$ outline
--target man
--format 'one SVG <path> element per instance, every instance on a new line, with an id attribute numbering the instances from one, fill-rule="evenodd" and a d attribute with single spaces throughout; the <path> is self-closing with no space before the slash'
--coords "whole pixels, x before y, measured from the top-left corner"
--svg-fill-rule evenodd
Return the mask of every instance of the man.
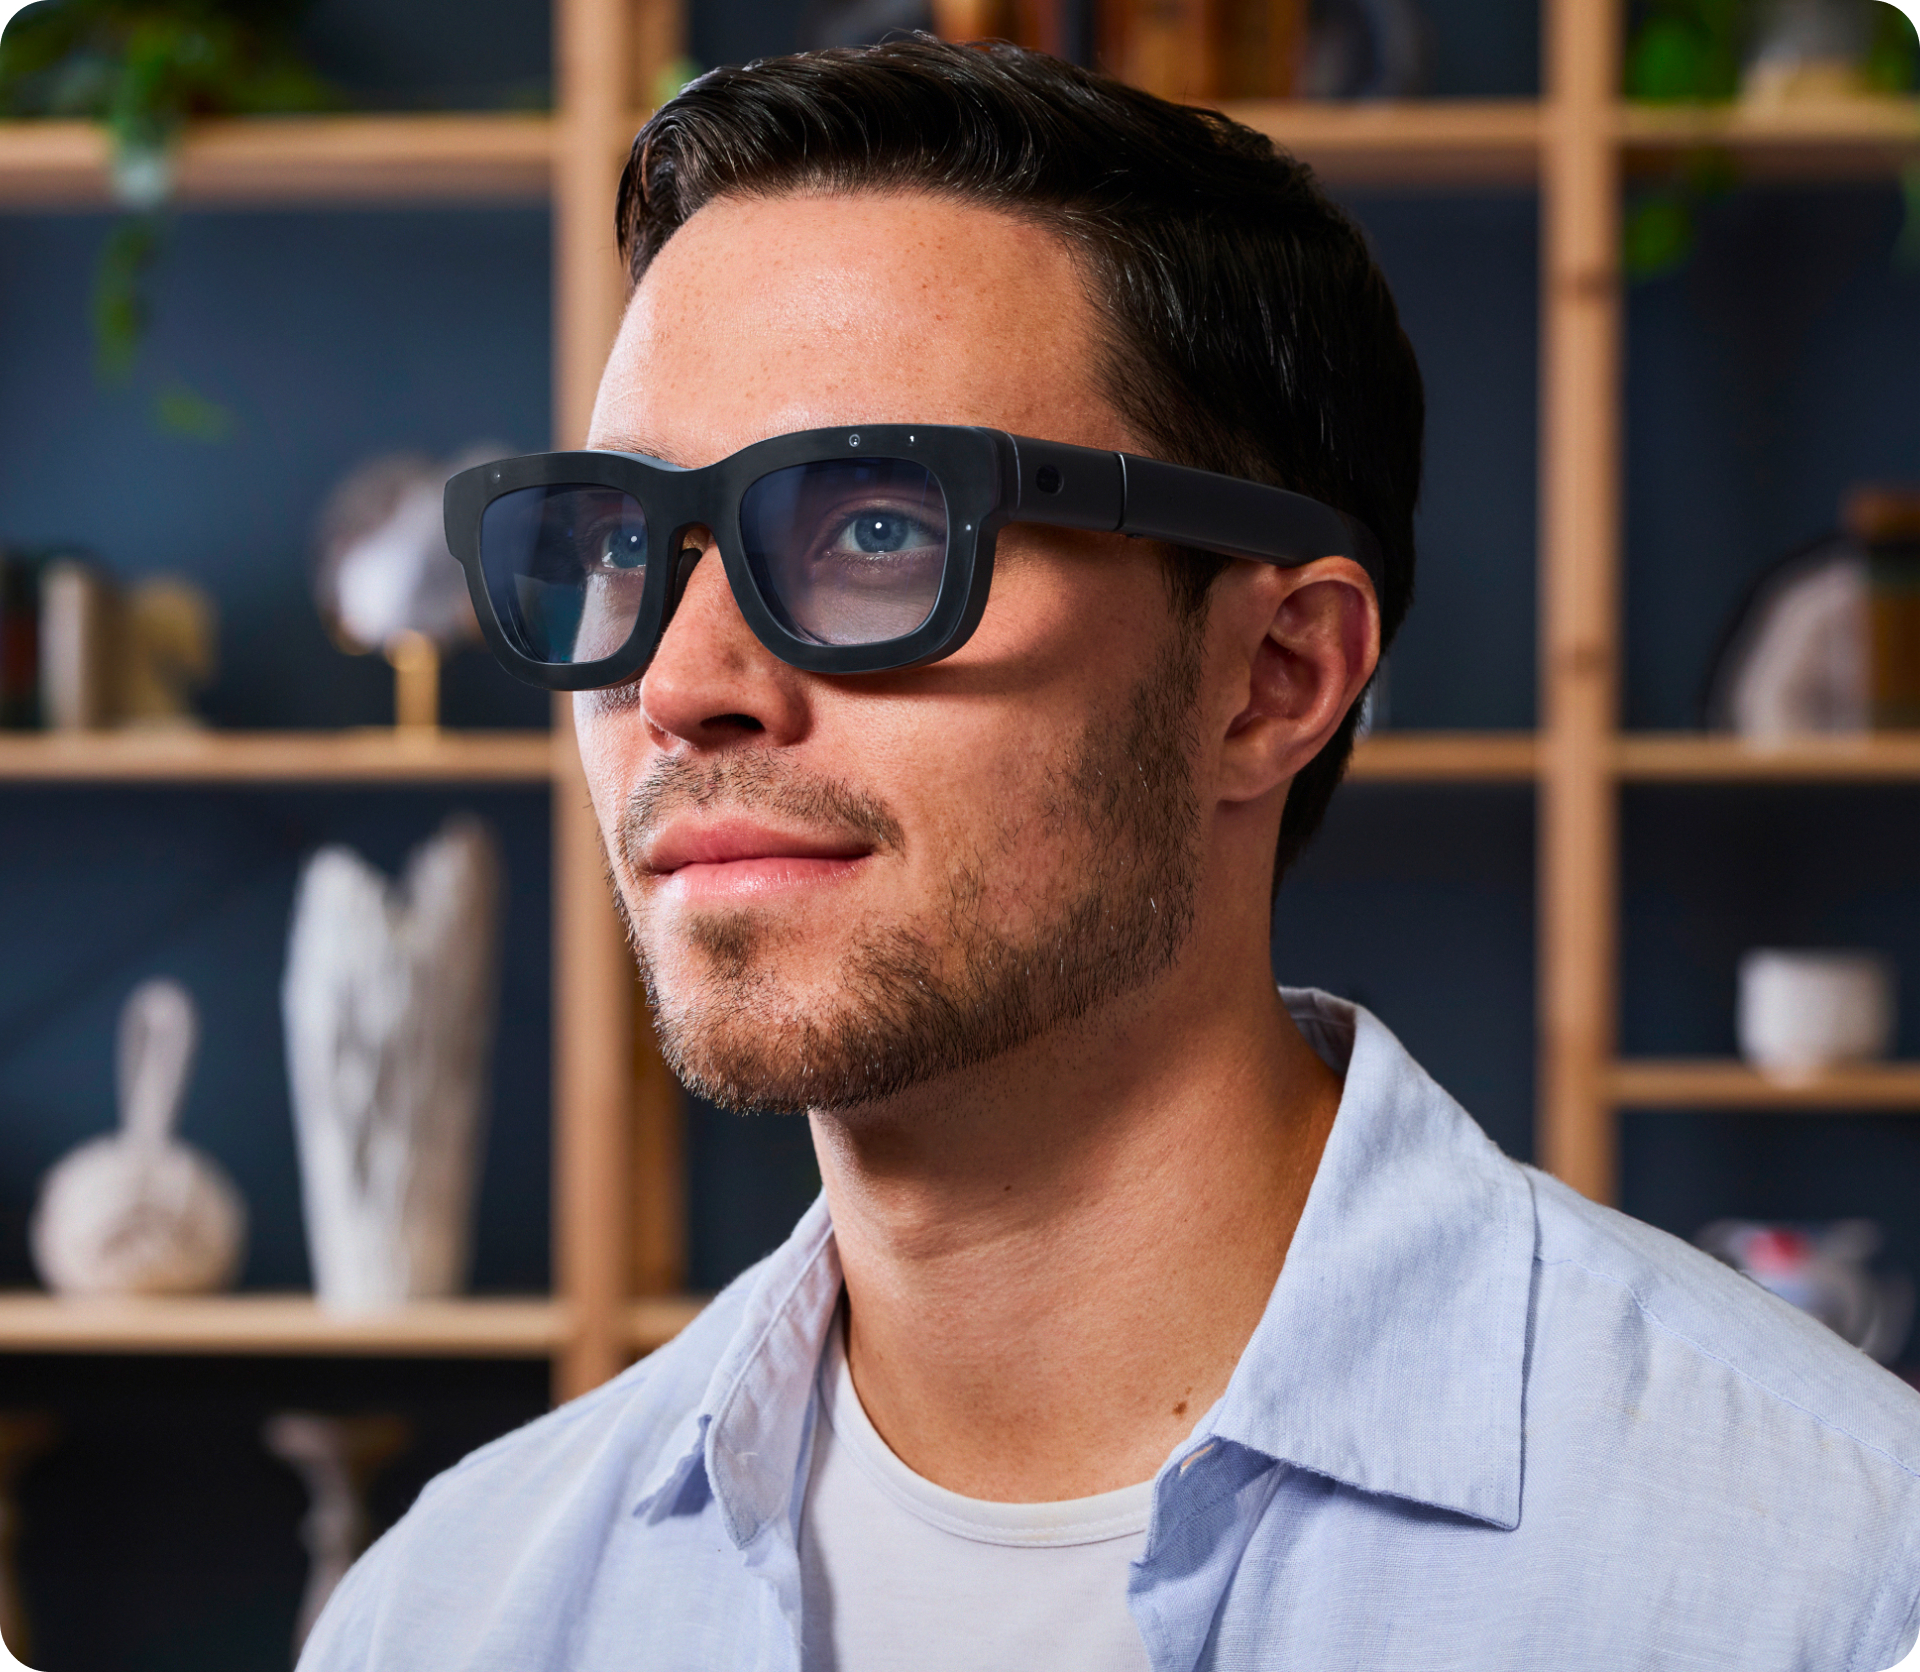
<path id="1" fill-rule="evenodd" d="M 611 870 L 670 1061 L 693 1088 L 742 1110 L 808 1109 L 825 1191 L 785 1246 L 735 1284 L 669 1349 L 443 1476 L 343 1585 L 312 1641 L 308 1668 L 1157 1668 L 1885 1668 L 1912 1642 L 1920 1593 L 1920 1427 L 1912 1394 L 1836 1338 L 1697 1253 L 1504 1159 L 1367 1012 L 1314 993 L 1272 989 L 1269 893 L 1318 820 L 1349 750 L 1356 704 L 1409 598 L 1422 395 L 1389 295 L 1356 230 L 1259 137 L 1034 56 L 914 41 L 709 75 L 647 124 L 622 187 L 621 225 L 637 285 L 602 385 L 588 454 L 489 465 L 449 485 L 449 531 L 496 649 L 518 673 L 569 690 Z"/>

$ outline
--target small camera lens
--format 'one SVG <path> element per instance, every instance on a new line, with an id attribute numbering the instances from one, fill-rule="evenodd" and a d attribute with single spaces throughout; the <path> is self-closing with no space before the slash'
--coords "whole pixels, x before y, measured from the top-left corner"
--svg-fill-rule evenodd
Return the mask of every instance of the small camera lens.
<path id="1" fill-rule="evenodd" d="M 1041 491 L 1052 494 L 1059 492 L 1062 486 L 1062 476 L 1057 468 L 1047 465 L 1040 468 L 1035 476 L 1036 484 Z"/>

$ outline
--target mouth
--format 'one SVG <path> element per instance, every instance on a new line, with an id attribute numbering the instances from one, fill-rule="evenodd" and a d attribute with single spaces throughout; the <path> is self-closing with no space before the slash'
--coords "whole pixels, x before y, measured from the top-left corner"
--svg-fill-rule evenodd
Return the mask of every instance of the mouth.
<path id="1" fill-rule="evenodd" d="M 854 874 L 873 853 L 872 845 L 842 834 L 784 830 L 743 819 L 673 821 L 641 849 L 643 876 L 662 886 L 668 895 L 685 901 L 738 902 L 842 880 Z"/>

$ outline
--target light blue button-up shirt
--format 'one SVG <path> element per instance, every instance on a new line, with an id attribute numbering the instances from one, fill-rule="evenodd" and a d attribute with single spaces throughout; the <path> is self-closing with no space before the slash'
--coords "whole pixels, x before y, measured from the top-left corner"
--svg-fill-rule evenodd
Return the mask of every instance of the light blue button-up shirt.
<path id="1" fill-rule="evenodd" d="M 1650 1668 L 1752 1672 L 1880 1672 L 1903 1658 L 1920 1624 L 1920 1396 L 1800 1313 L 1683 1243 L 1601 1207 L 1502 1155 L 1372 1015 L 1314 992 L 1286 993 L 1310 1043 L 1346 1078 L 1340 1108 L 1280 1279 L 1223 1397 L 1159 1471 L 1146 1550 L 1132 1570 L 1127 1597 L 1156 1671 L 1613 1672 Z M 308 1646 L 301 1672 L 784 1672 L 797 1667 L 802 1603 L 797 1545 L 813 1423 L 815 1371 L 842 1284 L 828 1212 L 816 1203 L 783 1247 L 727 1289 L 679 1339 L 604 1387 L 481 1450 L 435 1481 L 342 1583 Z"/>

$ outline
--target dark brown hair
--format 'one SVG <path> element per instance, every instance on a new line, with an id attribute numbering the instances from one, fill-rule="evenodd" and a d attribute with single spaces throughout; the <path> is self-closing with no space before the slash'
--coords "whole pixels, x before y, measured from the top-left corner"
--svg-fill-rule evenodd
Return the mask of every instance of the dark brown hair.
<path id="1" fill-rule="evenodd" d="M 1162 458 L 1296 489 L 1360 518 L 1384 549 L 1383 650 L 1411 602 L 1424 406 L 1421 376 L 1386 283 L 1356 225 L 1321 192 L 1310 171 L 1256 132 L 1214 113 L 1172 104 L 1098 74 L 1014 46 L 962 47 L 919 35 L 865 49 L 837 49 L 710 71 L 657 111 L 637 137 L 621 182 L 617 229 L 634 281 L 688 217 L 714 198 L 811 190 L 930 190 L 1034 220 L 1066 239 L 1088 273 L 1090 298 L 1106 319 L 1105 391 L 1123 418 Z M 1320 754 L 1296 775 L 1281 824 L 1273 886 L 1314 834 L 1350 755 L 1357 713 L 1350 713 Z M 1176 553 L 1167 572 L 1176 614 L 1196 619 L 1225 560 L 1203 553 Z"/>

